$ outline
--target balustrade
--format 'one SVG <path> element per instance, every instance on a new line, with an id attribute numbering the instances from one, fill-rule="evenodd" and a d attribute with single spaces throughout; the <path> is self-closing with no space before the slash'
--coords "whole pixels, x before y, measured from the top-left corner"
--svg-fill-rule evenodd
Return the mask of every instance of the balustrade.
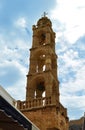
<path id="1" fill-rule="evenodd" d="M 17 105 L 18 109 L 23 110 L 24 109 L 28 109 L 40 107 L 43 107 L 51 104 L 51 97 L 42 97 L 44 98 L 39 98 L 33 99 L 26 101 L 17 101 Z"/>
<path id="2" fill-rule="evenodd" d="M 51 104 L 54 103 L 52 101 L 52 97 L 45 97 L 41 98 L 31 99 L 27 101 L 17 101 L 17 108 L 21 110 L 23 110 L 35 108 L 43 107 L 51 105 L 56 105 L 57 110 L 61 111 L 62 116 L 63 115 L 66 115 L 66 109 L 60 104 L 62 103 L 58 103 L 60 102 L 56 100 L 56 103 L 55 104 Z"/>

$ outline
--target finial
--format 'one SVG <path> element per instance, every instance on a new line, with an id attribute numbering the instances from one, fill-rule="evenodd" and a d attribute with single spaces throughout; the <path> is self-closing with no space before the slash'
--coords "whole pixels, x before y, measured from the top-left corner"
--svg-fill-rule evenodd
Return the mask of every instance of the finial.
<path id="1" fill-rule="evenodd" d="M 47 17 L 45 16 L 49 13 L 44 12 L 42 16 L 45 17 Z"/>

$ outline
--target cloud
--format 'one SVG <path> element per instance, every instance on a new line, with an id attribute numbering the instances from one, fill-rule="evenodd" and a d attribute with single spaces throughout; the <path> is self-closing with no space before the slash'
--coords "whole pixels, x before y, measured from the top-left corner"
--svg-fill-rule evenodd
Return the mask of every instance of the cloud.
<path id="1" fill-rule="evenodd" d="M 75 78 L 72 78 L 66 82 L 64 82 L 62 83 L 61 92 L 64 94 L 68 94 L 66 95 L 70 94 L 74 95 L 75 94 L 76 96 L 76 92 L 81 91 L 79 92 L 83 91 L 84 93 L 85 89 L 84 85 L 85 77 L 84 75 L 85 71 L 85 67 L 84 66 L 80 66 L 82 67 L 75 73 Z M 70 76 L 72 76 L 71 74 Z M 70 90 L 69 88 L 70 86 Z M 63 87 L 64 86 L 66 87 Z"/>
<path id="2" fill-rule="evenodd" d="M 15 23 L 16 26 L 19 26 L 23 28 L 26 28 L 27 25 L 26 18 L 22 17 L 20 19 L 19 17 Z"/>
<path id="3" fill-rule="evenodd" d="M 3 85 L 7 86 L 11 86 L 12 84 L 16 84 L 16 83 L 21 77 L 21 71 L 19 70 L 18 63 L 16 62 L 6 62 L 2 64 L 0 64 L 0 71 L 1 73 L 0 78 L 1 82 L 0 80 L 1 83 L 2 81 L 6 84 Z M 5 80 L 6 81 L 4 81 L 4 80 Z"/>
<path id="4" fill-rule="evenodd" d="M 28 69 L 29 59 L 28 61 L 29 53 L 29 45 L 27 41 L 22 38 L 21 40 L 21 38 L 12 36 L 12 40 L 10 37 L 9 39 L 9 34 L 7 39 L 3 33 L 1 36 L 0 34 L 0 54 L 1 52 L 0 57 L 0 85 L 4 87 L 11 95 L 12 96 L 16 99 L 21 99 L 21 100 L 25 98 L 25 93 L 26 81 L 26 77 Z"/>
<path id="5" fill-rule="evenodd" d="M 55 20 L 58 20 L 65 26 L 66 30 L 65 29 L 64 33 L 70 43 L 74 43 L 77 39 L 78 37 L 82 36 L 85 32 L 83 26 L 84 28 L 85 19 L 83 19 L 83 17 L 85 14 L 85 1 L 83 0 L 82 1 L 78 0 L 73 1 L 67 0 L 62 1 L 64 0 L 57 0 L 57 4 L 55 9 L 51 11 L 51 18 Z M 83 7 L 82 10 L 79 8 L 77 7 Z"/>
<path id="6" fill-rule="evenodd" d="M 68 109 L 68 111 L 70 119 L 82 117 L 80 116 L 82 115 L 84 111 L 85 105 L 84 100 L 85 102 L 85 75 L 84 77 L 85 73 L 85 62 L 84 57 L 80 57 L 80 53 L 79 53 L 82 48 L 81 46 L 80 49 L 79 51 L 79 48 L 77 48 L 77 45 L 81 43 L 81 45 L 82 46 L 83 43 L 81 38 L 78 39 L 79 43 L 77 42 L 75 43 L 75 47 L 67 49 L 62 53 L 59 53 L 59 70 L 58 68 L 60 83 L 60 97 L 62 104 L 64 104 Z M 83 54 L 84 56 L 85 54 L 85 50 Z"/>
<path id="7" fill-rule="evenodd" d="M 83 0 L 83 4 L 80 4 L 81 9 L 77 7 L 79 7 L 79 3 L 80 1 L 75 1 L 76 2 L 79 2 L 76 4 L 75 5 L 73 1 L 69 1 L 65 3 L 61 0 L 59 1 L 57 1 L 57 5 L 55 9 L 53 10 L 52 11 L 51 17 L 53 21 L 54 25 L 54 27 L 53 27 L 56 33 L 56 52 L 58 56 L 58 75 L 60 83 L 60 100 L 64 106 L 66 106 L 68 110 L 68 116 L 72 119 L 80 118 L 83 114 L 85 110 L 85 105 L 84 100 L 85 102 L 85 75 L 84 77 L 85 69 L 85 37 L 84 24 L 85 20 L 83 20 L 84 12 L 85 14 L 85 9 L 83 5 L 85 5 L 85 3 Z M 65 5 L 66 4 L 68 5 Z"/>
<path id="8" fill-rule="evenodd" d="M 61 95 L 61 99 L 64 99 L 62 100 L 61 101 L 64 106 L 65 108 L 66 106 L 68 113 L 69 118 L 70 116 L 70 120 L 74 119 L 78 119 L 81 118 L 81 115 L 82 117 L 85 110 L 85 101 L 84 103 L 85 99 L 85 94 L 82 96 L 77 96 L 73 94 L 74 95 L 68 95 L 70 94 L 66 95 Z"/>
<path id="9" fill-rule="evenodd" d="M 23 60 L 24 63 L 28 62 L 26 61 L 28 57 L 28 51 L 29 47 L 28 49 L 29 46 L 27 46 L 28 44 L 26 42 L 19 39 L 15 39 L 17 40 L 12 41 L 12 45 L 11 42 L 11 40 L 9 44 L 7 44 L 1 45 L 2 50 L 1 48 L 1 50 L 0 61 L 3 62 L 3 58 L 5 60 L 13 61 L 16 60 L 21 61 L 19 60 Z"/>
<path id="10" fill-rule="evenodd" d="M 15 99 L 15 96 L 18 100 L 20 96 L 21 98 L 19 99 L 23 99 L 23 98 L 25 94 L 26 79 L 26 75 L 25 75 L 27 72 L 26 68 L 20 64 L 16 61 L 10 61 L 12 62 L 8 61 L 6 61 L 1 64 L 0 65 L 0 73 L 1 71 L 0 76 L 0 85 L 1 85 L 6 88 L 7 92 L 8 90 L 9 92 Z M 19 93 L 20 90 L 20 95 Z"/>
<path id="11" fill-rule="evenodd" d="M 81 38 L 77 39 L 76 44 L 77 44 L 76 48 L 81 51 L 85 51 L 85 35 L 81 36 L 79 37 Z M 82 54 L 82 56 L 83 56 L 83 55 Z M 82 57 L 81 56 L 81 58 L 82 58 Z"/>

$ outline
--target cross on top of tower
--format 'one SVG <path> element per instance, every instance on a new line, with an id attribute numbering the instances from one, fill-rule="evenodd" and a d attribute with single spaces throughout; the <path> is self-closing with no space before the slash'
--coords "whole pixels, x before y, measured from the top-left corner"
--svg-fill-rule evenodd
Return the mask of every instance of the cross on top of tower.
<path id="1" fill-rule="evenodd" d="M 47 17 L 45 16 L 49 13 L 44 12 L 42 16 L 45 17 Z"/>

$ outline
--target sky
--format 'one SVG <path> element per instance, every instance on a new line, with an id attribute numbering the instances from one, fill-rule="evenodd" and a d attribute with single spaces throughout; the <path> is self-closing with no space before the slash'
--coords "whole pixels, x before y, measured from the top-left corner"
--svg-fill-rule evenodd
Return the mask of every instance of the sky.
<path id="1" fill-rule="evenodd" d="M 58 78 L 60 82 L 60 100 L 63 105 L 67 108 L 68 112 L 68 116 L 70 120 L 73 119 L 77 119 L 84 115 L 85 109 L 85 17 L 85 0 L 30 0 L 0 0 L 0 85 L 7 90 L 7 92 L 12 95 L 11 96 L 17 100 L 23 100 L 25 99 L 26 87 L 26 76 L 28 72 L 29 68 L 29 49 L 31 48 L 32 44 L 32 25 L 36 25 L 37 21 L 41 18 L 44 11 L 48 13 L 47 17 L 52 21 L 52 25 L 53 29 L 56 34 L 56 53 L 58 56 Z"/>

